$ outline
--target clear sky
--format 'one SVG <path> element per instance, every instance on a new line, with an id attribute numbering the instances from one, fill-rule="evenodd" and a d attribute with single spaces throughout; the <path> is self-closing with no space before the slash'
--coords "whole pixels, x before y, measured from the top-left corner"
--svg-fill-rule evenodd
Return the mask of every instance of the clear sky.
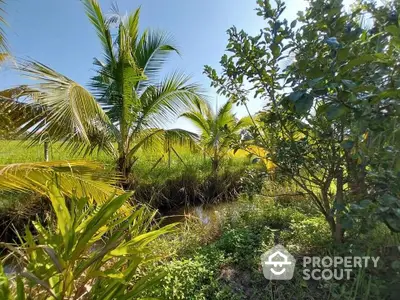
<path id="1" fill-rule="evenodd" d="M 219 70 L 219 61 L 224 52 L 227 41 L 226 30 L 233 25 L 255 35 L 263 25 L 263 19 L 255 14 L 256 0 L 116 0 L 121 12 L 132 11 L 141 5 L 141 28 L 152 28 L 165 30 L 172 35 L 181 52 L 182 56 L 174 56 L 166 66 L 165 72 L 171 72 L 175 70 L 183 71 L 193 77 L 193 81 L 202 84 L 214 102 L 216 98 L 216 93 L 210 89 L 210 82 L 203 72 L 203 68 L 206 63 Z M 8 0 L 5 9 L 7 13 L 6 18 L 9 24 L 6 30 L 9 43 L 14 56 L 20 58 L 29 58 L 37 60 L 47 65 L 83 85 L 87 85 L 89 79 L 94 73 L 92 63 L 94 57 L 101 57 L 101 48 L 95 32 L 85 14 L 82 3 L 78 0 Z M 0 71 L 0 89 L 29 82 L 26 78 L 21 77 L 13 71 L 6 67 Z M 285 17 L 291 19 L 295 17 L 298 10 L 303 10 L 306 4 L 305 0 L 288 0 Z M 194 129 L 189 124 L 181 120 L 168 127 L 182 127 L 186 129 Z M 261 108 L 262 104 L 257 99 L 250 103 L 253 113 Z M 108 12 L 112 2 L 111 0 L 100 0 L 104 12 Z M 245 115 L 244 109 L 237 108 L 238 117 Z M 225 100 L 219 97 L 220 104 Z"/>

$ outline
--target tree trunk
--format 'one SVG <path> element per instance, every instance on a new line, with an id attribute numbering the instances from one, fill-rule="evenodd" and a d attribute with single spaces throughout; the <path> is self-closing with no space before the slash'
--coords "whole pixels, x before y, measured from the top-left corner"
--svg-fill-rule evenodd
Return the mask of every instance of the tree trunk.
<path id="1" fill-rule="evenodd" d="M 118 170 L 122 175 L 125 182 L 128 182 L 129 176 L 131 172 L 132 166 L 131 160 L 126 157 L 126 155 L 120 155 L 120 156 L 117 163 L 118 167 Z"/>
<path id="2" fill-rule="evenodd" d="M 343 190 L 344 186 L 343 179 L 343 169 L 339 168 L 336 178 L 337 184 L 337 188 L 335 200 L 338 206 L 340 207 L 344 207 L 344 195 Z M 338 243 L 343 243 L 344 233 L 342 226 L 340 223 L 340 215 L 336 214 L 335 226 L 333 234 L 335 242 Z"/>
<path id="3" fill-rule="evenodd" d="M 356 160 L 352 158 L 350 153 L 346 150 L 346 166 L 348 177 L 348 182 L 350 193 L 354 201 L 358 202 L 358 201 L 362 200 L 367 193 L 366 182 L 365 183 L 366 173 L 366 167 L 362 164 L 360 165 Z"/>
<path id="4" fill-rule="evenodd" d="M 47 163 L 49 160 L 49 143 L 50 142 L 46 141 L 44 143 L 44 159 Z"/>
<path id="5" fill-rule="evenodd" d="M 216 173 L 218 171 L 219 165 L 219 159 L 217 158 L 213 158 L 212 161 L 212 169 L 213 173 Z"/>

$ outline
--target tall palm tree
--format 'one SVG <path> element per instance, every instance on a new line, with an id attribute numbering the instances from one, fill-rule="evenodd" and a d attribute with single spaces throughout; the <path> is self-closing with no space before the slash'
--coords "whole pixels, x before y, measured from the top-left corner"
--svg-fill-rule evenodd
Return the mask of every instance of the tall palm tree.
<path id="1" fill-rule="evenodd" d="M 93 60 L 98 72 L 91 80 L 92 94 L 80 85 L 49 67 L 36 61 L 25 61 L 20 64 L 20 70 L 26 75 L 40 82 L 28 88 L 19 96 L 28 97 L 29 101 L 15 101 L 15 99 L 3 101 L 3 111 L 25 111 L 17 121 L 21 125 L 19 132 L 25 132 L 33 143 L 38 143 L 49 136 L 54 140 L 62 140 L 64 146 L 73 151 L 102 149 L 115 155 L 118 168 L 127 178 L 135 161 L 135 154 L 142 146 L 158 142 L 164 143 L 167 137 L 178 139 L 190 138 L 194 136 L 181 130 L 173 134 L 165 134 L 170 131 L 159 128 L 165 123 L 189 108 L 194 100 L 202 97 L 197 85 L 189 83 L 189 77 L 175 73 L 160 80 L 159 73 L 169 54 L 178 51 L 169 42 L 168 36 L 162 33 L 148 30 L 139 33 L 139 21 L 140 9 L 125 17 L 119 15 L 113 6 L 113 14 L 107 17 L 102 11 L 97 0 L 82 0 L 89 20 L 93 24 L 103 49 L 103 58 Z M 113 141 L 117 143 L 117 149 L 114 149 Z"/>
<path id="2" fill-rule="evenodd" d="M 220 162 L 228 152 L 232 143 L 238 139 L 242 130 L 252 124 L 249 116 L 238 120 L 232 110 L 233 105 L 231 101 L 226 102 L 219 110 L 213 111 L 209 104 L 205 101 L 200 100 L 196 102 L 195 107 L 189 111 L 180 115 L 192 122 L 201 132 L 200 142 L 204 152 L 211 158 L 212 164 L 212 169 L 215 173 L 219 168 Z"/>

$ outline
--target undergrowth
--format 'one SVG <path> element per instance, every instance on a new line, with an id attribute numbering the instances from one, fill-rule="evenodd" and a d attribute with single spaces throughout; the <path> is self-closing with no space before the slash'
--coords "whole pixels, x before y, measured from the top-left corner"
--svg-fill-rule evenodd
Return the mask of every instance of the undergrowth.
<path id="1" fill-rule="evenodd" d="M 179 232 L 174 235 L 157 242 L 157 251 L 164 253 L 164 259 L 161 264 L 166 276 L 157 287 L 144 296 L 159 297 L 165 299 L 398 299 L 399 294 L 394 287 L 400 278 L 398 270 L 393 262 L 399 261 L 399 255 L 387 260 L 376 269 L 355 269 L 351 280 L 335 281 L 307 281 L 303 279 L 301 266 L 297 268 L 293 279 L 289 281 L 267 281 L 262 274 L 260 255 L 277 243 L 283 244 L 299 261 L 305 255 L 313 256 L 356 255 L 382 256 L 396 242 L 396 238 L 383 226 L 379 225 L 361 239 L 348 238 L 346 244 L 339 248 L 331 242 L 330 232 L 325 220 L 310 209 L 306 213 L 294 204 L 288 205 L 289 199 L 284 205 L 267 197 L 254 197 L 252 201 L 243 198 L 238 202 L 206 208 L 202 213 L 207 213 L 209 221 L 205 224 L 194 214 L 188 214 L 188 219 Z M 305 209 L 302 203 L 299 207 Z M 174 252 L 169 251 L 173 248 Z"/>

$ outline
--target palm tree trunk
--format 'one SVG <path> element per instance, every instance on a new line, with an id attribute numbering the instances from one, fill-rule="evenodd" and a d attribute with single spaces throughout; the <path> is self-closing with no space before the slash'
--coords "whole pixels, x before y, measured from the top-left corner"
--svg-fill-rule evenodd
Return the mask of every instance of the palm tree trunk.
<path id="1" fill-rule="evenodd" d="M 131 172 L 132 166 L 131 160 L 129 159 L 125 153 L 121 153 L 117 163 L 118 167 L 118 171 L 120 172 L 123 177 L 124 181 L 128 181 L 129 176 Z"/>
<path id="2" fill-rule="evenodd" d="M 213 173 L 217 173 L 217 172 L 219 168 L 219 161 L 218 148 L 215 148 L 214 153 L 214 157 L 212 159 L 212 169 Z"/>

